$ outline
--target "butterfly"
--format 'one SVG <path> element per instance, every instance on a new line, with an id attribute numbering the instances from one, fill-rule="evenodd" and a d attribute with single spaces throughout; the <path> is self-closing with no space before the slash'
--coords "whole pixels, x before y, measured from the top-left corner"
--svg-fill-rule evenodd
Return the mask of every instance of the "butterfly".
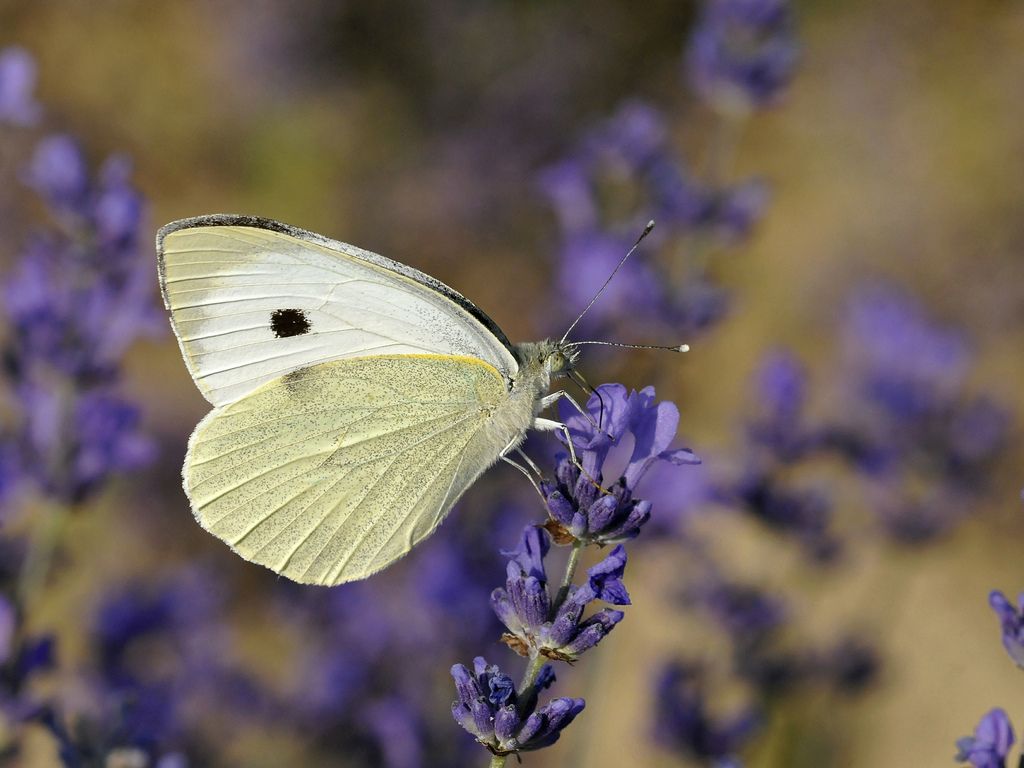
<path id="1" fill-rule="evenodd" d="M 366 578 L 402 557 L 437 528 L 458 499 L 482 473 L 501 458 L 527 471 L 511 458 L 531 429 L 563 432 L 571 452 L 566 426 L 539 415 L 567 392 L 549 393 L 552 378 L 573 375 L 579 343 L 560 340 L 513 344 L 488 316 L 456 291 L 420 271 L 365 250 L 271 220 L 235 215 L 211 215 L 174 221 L 159 230 L 156 242 L 161 290 L 184 360 L 199 390 L 214 407 L 192 432 L 183 467 L 183 485 L 198 523 L 243 557 L 297 582 L 330 585 Z"/>

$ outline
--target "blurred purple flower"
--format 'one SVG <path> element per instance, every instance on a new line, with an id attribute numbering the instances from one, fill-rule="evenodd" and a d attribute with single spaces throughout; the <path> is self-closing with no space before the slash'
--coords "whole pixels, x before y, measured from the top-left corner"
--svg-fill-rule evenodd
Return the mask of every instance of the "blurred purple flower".
<path id="1" fill-rule="evenodd" d="M 819 449 L 821 440 L 816 428 L 807 426 L 803 415 L 807 398 L 807 379 L 805 371 L 795 356 L 784 350 L 774 350 L 765 354 L 755 372 L 751 398 L 755 404 L 744 425 L 744 442 L 738 456 L 739 468 L 714 480 L 713 489 L 714 500 L 753 518 L 774 531 L 794 537 L 811 557 L 822 562 L 832 559 L 839 551 L 841 544 L 831 531 L 832 513 L 831 499 L 816 488 L 795 487 L 789 477 L 789 468 Z"/>
<path id="2" fill-rule="evenodd" d="M 524 699 L 517 694 L 514 682 L 494 665 L 489 666 L 484 658 L 476 657 L 472 672 L 460 664 L 453 665 L 451 673 L 455 681 L 458 698 L 452 705 L 452 713 L 458 723 L 494 754 L 501 755 L 543 748 L 556 742 L 562 732 L 585 707 L 583 699 L 555 698 L 538 709 L 536 705 L 539 692 L 553 683 L 555 678 L 549 664 L 545 666 Z"/>
<path id="3" fill-rule="evenodd" d="M 989 397 L 968 394 L 967 379 L 974 360 L 964 333 L 931 320 L 917 302 L 894 286 L 878 283 L 856 291 L 849 303 L 844 324 L 842 377 L 852 402 L 841 419 L 823 429 L 823 440 L 862 473 L 885 531 L 899 542 L 913 544 L 929 540 L 949 529 L 973 506 L 973 500 L 984 493 L 1009 434 L 1010 413 Z"/>
<path id="4" fill-rule="evenodd" d="M 827 456 L 839 458 L 861 484 L 866 505 L 874 512 L 882 530 L 900 544 L 920 544 L 950 529 L 986 491 L 1010 431 L 1010 413 L 988 396 L 968 394 L 967 379 L 973 360 L 964 334 L 931 320 L 917 302 L 892 285 L 876 284 L 852 293 L 843 324 L 842 360 L 834 397 L 842 402 L 829 418 L 810 424 L 804 416 L 808 385 L 806 372 L 793 354 L 779 350 L 766 355 L 755 377 L 754 412 L 747 420 L 742 466 L 734 479 L 716 480 L 716 500 L 735 506 L 783 532 L 794 533 L 817 559 L 832 559 L 841 544 L 830 531 L 831 500 L 820 490 L 795 488 L 789 477 L 807 461 Z"/>
<path id="5" fill-rule="evenodd" d="M 537 652 L 556 660 L 573 661 L 602 640 L 624 616 L 621 611 L 605 608 L 582 621 L 583 610 L 592 602 L 598 600 L 615 605 L 629 604 L 629 596 L 621 580 L 626 562 L 626 552 L 620 544 L 601 562 L 589 569 L 587 582 L 579 586 L 571 586 L 560 605 L 554 608 L 547 586 L 547 577 L 543 560 L 550 546 L 549 536 L 544 529 L 529 525 L 525 530 L 519 545 L 508 564 L 506 585 L 493 590 L 491 604 L 498 617 L 509 630 L 501 639 L 520 655 L 529 656 Z"/>
<path id="6" fill-rule="evenodd" d="M 267 717 L 273 710 L 268 695 L 244 674 L 234 668 L 228 654 L 228 639 L 223 621 L 224 594 L 210 585 L 217 583 L 216 575 L 203 568 L 189 568 L 157 582 L 122 585 L 101 596 L 95 610 L 89 648 L 94 665 L 89 674 L 88 700 L 67 705 L 65 714 L 51 713 L 55 737 L 64 739 L 63 748 L 89 765 L 88 759 L 108 759 L 113 750 L 136 750 L 145 754 L 151 765 L 162 756 L 205 751 L 200 724 L 216 715 L 236 727 L 241 719 Z M 65 721 L 73 724 L 62 737 L 59 731 Z"/>
<path id="7" fill-rule="evenodd" d="M 1011 658 L 1018 666 L 1024 668 L 1024 593 L 1019 594 L 1016 607 L 1011 603 L 1001 591 L 993 590 L 989 596 L 989 603 L 999 618 L 1001 624 L 1003 645 Z"/>
<path id="8" fill-rule="evenodd" d="M 731 484 L 722 486 L 719 490 L 718 500 L 735 508 L 777 532 L 793 536 L 809 555 L 820 562 L 826 562 L 834 558 L 841 550 L 841 542 L 832 532 L 832 501 L 822 492 L 816 489 L 789 487 L 776 472 L 754 462 Z"/>
<path id="9" fill-rule="evenodd" d="M 560 415 L 568 429 L 583 471 L 566 456 L 558 462 L 555 482 L 545 481 L 541 484 L 555 528 L 556 541 L 563 543 L 565 538 L 604 544 L 634 539 L 651 516 L 651 503 L 633 498 L 634 491 L 644 475 L 657 461 L 679 465 L 700 463 L 689 449 L 669 449 L 678 428 L 679 414 L 675 405 L 668 401 L 656 402 L 653 387 L 627 393 L 626 387 L 616 384 L 600 385 L 586 405 L 589 418 L 563 405 Z M 633 437 L 633 449 L 624 470 L 609 492 L 602 488 L 606 462 L 610 454 L 627 436 Z"/>
<path id="10" fill-rule="evenodd" d="M 412 704 L 397 697 L 392 697 L 362 707 L 367 728 L 374 734 L 383 754 L 383 764 L 391 768 L 418 768 L 425 765 L 423 750 L 423 740 L 418 728 L 420 714 Z"/>
<path id="11" fill-rule="evenodd" d="M 750 236 L 755 226 L 762 217 L 770 198 L 768 185 L 760 179 L 752 179 L 723 190 L 716 196 L 709 208 L 708 222 L 713 223 L 720 238 L 727 244 L 733 244 L 741 242 Z"/>
<path id="12" fill-rule="evenodd" d="M 955 758 L 960 763 L 968 762 L 975 768 L 1006 768 L 1006 759 L 1015 740 L 1014 733 L 1008 717 L 1002 708 L 994 708 L 984 715 L 976 727 L 972 737 L 964 737 L 956 741 L 958 751 Z"/>
<path id="13" fill-rule="evenodd" d="M 7 510 L 12 498 L 18 487 L 22 471 L 18 459 L 18 452 L 15 444 L 8 435 L 0 433 L 0 509 Z M 0 521 L 4 514 L 0 511 Z"/>
<path id="14" fill-rule="evenodd" d="M 735 755 L 748 741 L 759 726 L 759 719 L 754 709 L 747 709 L 727 718 L 715 719 L 708 707 L 699 669 L 691 665 L 673 663 L 662 669 L 655 687 L 655 737 L 666 747 L 680 752 L 688 757 L 702 760 L 723 761 L 733 760 Z M 714 762 L 719 766 L 726 763 Z"/>
<path id="15" fill-rule="evenodd" d="M 743 114 L 775 104 L 791 80 L 798 60 L 798 49 L 793 32 L 793 20 L 788 0 L 707 0 L 701 17 L 691 37 L 686 54 L 687 75 L 692 86 L 705 101 L 723 112 Z"/>
<path id="16" fill-rule="evenodd" d="M 488 604 L 489 588 L 501 577 L 502 567 L 491 555 L 496 530 L 522 530 L 525 510 L 503 493 L 495 495 L 492 515 L 473 517 L 460 526 L 444 526 L 409 558 L 376 578 L 330 590 L 312 590 L 278 579 L 271 585 L 278 625 L 293 629 L 303 652 L 295 656 L 275 710 L 271 712 L 277 726 L 284 724 L 300 736 L 333 751 L 343 747 L 387 768 L 408 768 L 419 753 L 419 766 L 468 764 L 477 748 L 471 741 L 451 738 L 449 717 L 425 691 L 435 690 L 437 667 L 414 660 L 466 657 L 500 633 L 500 626 Z"/>
<path id="17" fill-rule="evenodd" d="M 843 329 L 843 348 L 845 368 L 852 374 L 851 382 L 856 392 L 865 401 L 899 422 L 912 421 L 949 408 L 960 395 L 971 366 L 971 351 L 962 333 L 957 330 L 934 323 L 913 299 L 893 286 L 880 283 L 861 288 L 853 294 L 847 305 Z"/>
<path id="18" fill-rule="evenodd" d="M 40 141 L 25 172 L 24 182 L 58 212 L 73 211 L 85 205 L 89 189 L 88 167 L 79 143 L 70 135 L 52 135 Z"/>
<path id="19" fill-rule="evenodd" d="M 80 498 L 116 472 L 130 470 L 147 465 L 155 456 L 154 444 L 140 433 L 140 411 L 135 405 L 123 401 L 105 392 L 93 391 L 83 395 L 77 404 L 74 429 L 77 439 L 71 471 L 76 483 L 72 498 Z"/>
<path id="20" fill-rule="evenodd" d="M 114 473 L 138 468 L 152 459 L 152 446 L 141 434 L 137 408 L 116 394 L 118 371 L 125 352 L 140 336 L 162 332 L 163 321 L 153 299 L 151 266 L 143 254 L 143 200 L 129 182 L 130 167 L 123 158 L 110 158 L 93 181 L 80 146 L 69 136 L 51 136 L 40 141 L 26 172 L 26 182 L 47 202 L 56 227 L 32 236 L 13 272 L 0 285 L 3 300 L 0 311 L 9 328 L 3 347 L 4 369 L 19 405 L 21 423 L 6 436 L 9 449 L 17 454 L 17 462 L 46 494 L 66 502 L 79 502 Z"/>
<path id="21" fill-rule="evenodd" d="M 787 618 L 783 602 L 773 598 L 758 588 L 718 578 L 710 578 L 688 596 L 698 601 L 720 627 L 737 642 L 747 645 L 781 627 Z"/>
<path id="22" fill-rule="evenodd" d="M 36 84 L 36 62 L 26 50 L 16 46 L 10 46 L 0 51 L 0 122 L 21 126 L 28 126 L 37 122 L 42 111 L 40 106 L 34 99 L 34 92 Z"/>
<path id="23" fill-rule="evenodd" d="M 852 694 L 859 693 L 877 679 L 881 663 L 877 649 L 863 640 L 851 636 L 842 639 L 831 649 L 824 654 L 819 663 L 819 675 L 829 679 L 839 691 Z"/>
<path id="24" fill-rule="evenodd" d="M 754 388 L 755 412 L 747 426 L 748 436 L 752 443 L 768 451 L 785 464 L 800 458 L 813 446 L 813 438 L 808 433 L 803 421 L 803 413 L 807 397 L 807 374 L 799 360 L 787 350 L 780 349 L 768 352 L 762 358 L 754 377 Z"/>
<path id="25" fill-rule="evenodd" d="M 652 218 L 659 224 L 646 240 L 643 252 L 662 251 L 674 262 L 695 257 L 686 239 L 700 240 L 700 247 L 733 245 L 747 237 L 763 211 L 767 198 L 767 187 L 759 181 L 746 181 L 730 187 L 706 187 L 693 178 L 671 144 L 667 120 L 654 106 L 631 100 L 587 133 L 571 155 L 541 172 L 540 187 L 555 212 L 562 234 L 559 262 L 560 293 L 571 307 L 585 305 Z M 608 288 L 585 322 L 592 334 L 607 330 L 600 324 L 631 319 L 662 324 L 678 333 L 706 328 L 722 317 L 727 307 L 726 293 L 709 281 L 701 268 L 677 269 L 678 264 L 660 264 L 639 255 Z"/>

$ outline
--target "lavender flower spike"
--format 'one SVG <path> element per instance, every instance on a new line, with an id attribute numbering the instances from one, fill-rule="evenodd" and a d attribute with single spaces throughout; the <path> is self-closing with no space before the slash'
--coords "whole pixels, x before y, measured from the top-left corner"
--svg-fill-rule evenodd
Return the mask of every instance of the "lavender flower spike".
<path id="1" fill-rule="evenodd" d="M 1000 619 L 1002 630 L 1002 642 L 1007 652 L 1017 665 L 1024 668 L 1024 592 L 1018 596 L 1018 604 L 1015 608 L 999 590 L 993 590 L 989 596 L 989 603 Z"/>
<path id="2" fill-rule="evenodd" d="M 1008 754 L 1015 740 L 1014 732 L 1005 711 L 1000 708 L 994 708 L 984 715 L 976 727 L 972 737 L 964 737 L 956 741 L 958 752 L 955 758 L 958 762 L 969 763 L 976 768 L 1005 768 Z"/>
<path id="3" fill-rule="evenodd" d="M 11 46 L 0 51 L 0 122 L 20 126 L 28 126 L 36 123 L 40 117 L 41 106 L 33 100 L 37 74 L 35 60 L 28 52 L 18 46 Z"/>
<path id="4" fill-rule="evenodd" d="M 585 651 L 599 643 L 625 615 L 621 611 L 605 608 L 581 622 L 583 611 L 594 599 L 617 605 L 629 604 L 630 600 L 622 579 L 626 562 L 626 551 L 620 544 L 601 562 L 589 569 L 587 583 L 571 587 L 564 601 L 552 616 L 552 599 L 549 593 L 543 559 L 550 546 L 550 537 L 544 529 L 529 525 L 524 532 L 521 543 L 508 564 L 506 585 L 494 590 L 490 599 L 495 612 L 509 630 L 501 639 L 520 655 L 528 656 L 536 652 L 555 660 L 574 661 Z"/>
<path id="5" fill-rule="evenodd" d="M 798 51 L 793 32 L 792 15 L 787 0 L 707 0 L 702 17 L 691 39 L 687 53 L 687 71 L 693 87 L 702 98 L 720 111 L 742 114 L 774 104 L 791 80 L 797 63 Z"/>
<path id="6" fill-rule="evenodd" d="M 454 719 L 493 754 L 504 755 L 543 748 L 556 742 L 560 734 L 585 707 L 585 701 L 577 698 L 556 698 L 535 710 L 539 692 L 553 683 L 555 678 L 550 665 L 545 665 L 525 699 L 520 701 L 512 679 L 500 671 L 496 665 L 488 665 L 484 657 L 476 657 L 472 672 L 459 663 L 450 669 L 455 682 L 458 699 L 451 705 Z"/>
<path id="7" fill-rule="evenodd" d="M 566 457 L 557 465 L 555 482 L 545 481 L 542 486 L 552 520 L 550 527 L 557 543 L 567 543 L 573 540 L 601 544 L 615 543 L 635 538 L 651 515 L 650 501 L 634 499 L 634 490 L 646 472 L 657 462 L 666 461 L 676 465 L 700 463 L 689 449 L 668 449 L 678 428 L 679 410 L 669 401 L 656 402 L 653 387 L 630 392 L 620 384 L 605 384 L 586 403 L 590 418 L 565 409 L 560 415 L 568 427 L 583 470 Z M 602 488 L 604 465 L 611 452 L 627 435 L 633 435 L 634 447 L 624 472 L 609 490 Z"/>

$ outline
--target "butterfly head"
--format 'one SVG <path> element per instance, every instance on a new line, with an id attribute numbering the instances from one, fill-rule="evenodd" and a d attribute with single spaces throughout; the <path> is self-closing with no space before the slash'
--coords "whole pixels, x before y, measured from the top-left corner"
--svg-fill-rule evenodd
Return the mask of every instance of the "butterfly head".
<path id="1" fill-rule="evenodd" d="M 569 376 L 575 369 L 575 364 L 579 354 L 578 349 L 570 343 L 559 341 L 549 340 L 544 343 L 546 355 L 545 364 L 552 376 Z"/>
<path id="2" fill-rule="evenodd" d="M 548 377 L 557 377 L 568 376 L 574 371 L 579 352 L 574 344 L 556 340 L 549 339 L 543 341 L 518 345 L 517 349 L 522 363 L 525 367 L 545 371 Z"/>

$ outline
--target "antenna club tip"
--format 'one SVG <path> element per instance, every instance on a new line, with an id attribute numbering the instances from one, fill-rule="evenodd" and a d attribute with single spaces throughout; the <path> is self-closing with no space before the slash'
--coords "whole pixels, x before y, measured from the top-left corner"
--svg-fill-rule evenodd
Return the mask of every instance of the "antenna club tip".
<path id="1" fill-rule="evenodd" d="M 690 351 L 690 346 L 687 344 L 681 344 L 676 348 L 678 352 L 683 353 Z"/>
<path id="2" fill-rule="evenodd" d="M 648 221 L 643 231 L 643 235 L 645 236 L 651 232 L 655 226 L 655 222 L 653 219 Z"/>

